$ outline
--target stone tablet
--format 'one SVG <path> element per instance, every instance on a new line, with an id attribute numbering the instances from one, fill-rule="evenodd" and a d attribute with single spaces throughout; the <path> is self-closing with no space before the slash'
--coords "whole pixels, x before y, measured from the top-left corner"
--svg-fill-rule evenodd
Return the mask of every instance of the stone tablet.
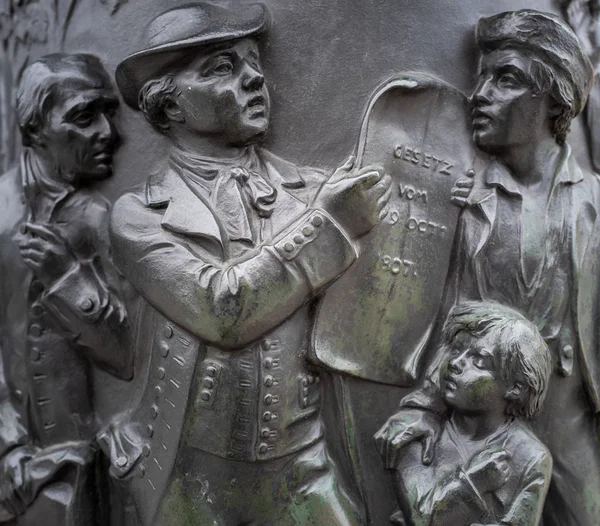
<path id="1" fill-rule="evenodd" d="M 410 386 L 418 376 L 422 360 L 442 299 L 459 211 L 451 202 L 451 189 L 473 166 L 476 153 L 472 144 L 468 102 L 464 94 L 441 80 L 419 73 L 406 73 L 390 79 L 372 97 L 363 122 L 357 152 L 357 161 L 362 165 L 381 163 L 393 179 L 393 190 L 387 217 L 362 242 L 362 257 L 333 287 L 320 306 L 314 339 L 314 358 L 320 363 L 339 371 L 382 383 Z"/>

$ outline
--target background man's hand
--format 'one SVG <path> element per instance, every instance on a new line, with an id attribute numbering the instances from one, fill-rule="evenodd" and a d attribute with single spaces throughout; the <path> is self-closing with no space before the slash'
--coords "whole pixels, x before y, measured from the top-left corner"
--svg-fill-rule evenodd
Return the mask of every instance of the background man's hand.
<path id="1" fill-rule="evenodd" d="M 467 475 L 471 478 L 476 488 L 483 493 L 496 491 L 506 483 L 511 473 L 511 469 L 509 464 L 510 456 L 506 450 L 498 446 L 490 446 L 479 453 L 472 458 L 466 471 Z"/>
<path id="2" fill-rule="evenodd" d="M 35 224 L 27 222 L 23 232 L 14 237 L 25 262 L 45 286 L 49 287 L 64 276 L 76 265 L 77 261 L 68 248 L 64 240 L 48 225 Z"/>
<path id="3" fill-rule="evenodd" d="M 387 213 L 385 209 L 391 195 L 391 177 L 383 174 L 383 167 L 373 165 L 354 170 L 354 157 L 350 157 L 343 166 L 337 169 L 317 194 L 313 206 L 325 210 L 354 238 L 367 234 Z"/>
<path id="4" fill-rule="evenodd" d="M 432 462 L 435 454 L 435 446 L 442 431 L 442 418 L 434 412 L 426 410 L 408 408 L 402 410 L 391 416 L 385 424 L 375 435 L 376 446 L 382 458 L 386 469 L 396 469 L 398 465 L 402 448 L 415 441 L 421 441 L 423 446 L 422 455 L 423 464 L 428 465 Z"/>

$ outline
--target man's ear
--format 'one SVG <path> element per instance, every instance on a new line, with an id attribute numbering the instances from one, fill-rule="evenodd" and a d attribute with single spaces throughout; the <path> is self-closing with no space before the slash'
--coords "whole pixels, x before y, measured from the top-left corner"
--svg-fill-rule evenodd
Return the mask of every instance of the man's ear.
<path id="1" fill-rule="evenodd" d="M 563 104 L 557 102 L 553 99 L 551 99 L 550 102 L 549 106 L 548 113 L 550 117 L 556 117 L 558 116 L 564 111 L 565 107 Z"/>
<path id="2" fill-rule="evenodd" d="M 176 99 L 170 96 L 169 96 L 164 106 L 164 112 L 169 121 L 177 122 L 182 124 L 185 123 L 185 117 L 182 112 Z"/>
<path id="3" fill-rule="evenodd" d="M 508 400 L 513 401 L 520 400 L 523 393 L 523 384 L 520 382 L 515 382 L 515 383 L 511 388 L 506 391 L 505 398 Z"/>
<path id="4" fill-rule="evenodd" d="M 32 146 L 30 147 L 45 149 L 46 145 L 45 137 L 42 131 L 42 127 L 33 123 L 32 125 L 28 126 L 26 131 L 27 143 L 25 146 Z"/>

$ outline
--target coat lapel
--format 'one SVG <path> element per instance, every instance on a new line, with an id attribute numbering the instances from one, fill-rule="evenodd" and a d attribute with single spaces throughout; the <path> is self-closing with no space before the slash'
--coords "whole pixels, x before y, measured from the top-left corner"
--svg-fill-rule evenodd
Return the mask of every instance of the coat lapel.
<path id="1" fill-rule="evenodd" d="M 224 243 L 219 224 L 209 204 L 200 196 L 194 193 L 175 170 L 170 169 L 162 176 L 153 176 L 149 179 L 147 187 L 147 195 L 148 205 L 152 208 L 166 208 L 161 223 L 164 228 L 176 233 L 194 237 L 204 237 L 218 244 L 223 248 Z"/>

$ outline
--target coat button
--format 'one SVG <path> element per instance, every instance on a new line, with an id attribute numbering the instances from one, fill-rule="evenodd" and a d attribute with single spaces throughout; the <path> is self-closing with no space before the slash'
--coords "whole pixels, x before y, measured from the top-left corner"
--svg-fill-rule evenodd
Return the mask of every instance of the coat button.
<path id="1" fill-rule="evenodd" d="M 168 339 L 172 337 L 173 335 L 173 329 L 170 325 L 166 325 L 163 331 L 163 336 Z"/>
<path id="2" fill-rule="evenodd" d="M 268 351 L 270 350 L 272 345 L 270 340 L 266 339 L 264 340 L 263 340 L 261 345 L 263 350 L 264 351 Z"/>
<path id="3" fill-rule="evenodd" d="M 42 305 L 40 304 L 34 304 L 31 308 L 31 314 L 35 317 L 41 317 L 44 313 L 44 309 Z"/>
<path id="4" fill-rule="evenodd" d="M 211 377 L 215 377 L 216 375 L 216 368 L 213 366 L 208 366 L 206 370 L 206 374 Z"/>
<path id="5" fill-rule="evenodd" d="M 151 452 L 151 448 L 149 444 L 145 444 L 143 447 L 142 452 L 145 457 L 147 457 L 149 456 Z"/>
<path id="6" fill-rule="evenodd" d="M 159 386 L 155 386 L 154 390 L 154 394 L 156 398 L 160 398 L 160 397 L 162 394 L 162 388 Z"/>
<path id="7" fill-rule="evenodd" d="M 202 400 L 206 402 L 210 401 L 211 397 L 211 393 L 207 390 L 203 390 L 200 395 L 201 399 Z"/>
<path id="8" fill-rule="evenodd" d="M 314 232 L 313 228 L 311 226 L 307 225 L 302 228 L 302 233 L 307 237 L 311 236 Z"/>
<path id="9" fill-rule="evenodd" d="M 291 253 L 294 249 L 294 245 L 290 242 L 286 242 L 283 247 L 286 252 Z"/>
<path id="10" fill-rule="evenodd" d="M 270 437 L 270 432 L 271 432 L 269 428 L 263 428 L 261 431 L 261 437 L 266 439 Z"/>
<path id="11" fill-rule="evenodd" d="M 210 377 L 204 377 L 202 386 L 208 389 L 212 389 L 214 387 L 215 383 L 214 379 Z"/>
<path id="12" fill-rule="evenodd" d="M 309 385 L 309 381 L 307 377 L 304 377 L 302 380 L 302 385 L 305 387 Z"/>
<path id="13" fill-rule="evenodd" d="M 90 312 L 94 306 L 92 299 L 88 298 L 84 298 L 79 304 L 80 309 L 84 312 Z"/>
<path id="14" fill-rule="evenodd" d="M 162 342 L 160 345 L 160 353 L 162 357 L 167 357 L 169 353 L 169 347 L 166 343 Z"/>
<path id="15" fill-rule="evenodd" d="M 23 394 L 22 390 L 18 389 L 17 388 L 14 392 L 16 398 L 18 402 L 22 402 L 23 398 Z"/>
<path id="16" fill-rule="evenodd" d="M 261 443 L 259 446 L 258 450 L 260 454 L 266 454 L 268 451 L 268 445 L 264 443 Z"/>
<path id="17" fill-rule="evenodd" d="M 154 433 L 154 428 L 152 424 L 148 424 L 146 428 L 146 431 L 148 438 L 152 438 L 152 437 Z"/>
<path id="18" fill-rule="evenodd" d="M 30 290 L 34 295 L 38 295 L 42 293 L 44 289 L 43 285 L 39 280 L 35 279 L 31 282 Z"/>
<path id="19" fill-rule="evenodd" d="M 116 461 L 117 466 L 121 468 L 125 467 L 127 465 L 128 461 L 126 457 L 124 456 L 119 456 Z"/>
<path id="20" fill-rule="evenodd" d="M 273 362 L 272 358 L 266 358 L 264 361 L 264 367 L 268 369 L 272 368 Z"/>
<path id="21" fill-rule="evenodd" d="M 567 358 L 568 359 L 573 358 L 574 354 L 574 350 L 572 346 L 570 345 L 565 345 L 563 348 L 562 353 L 563 357 Z"/>
<path id="22" fill-rule="evenodd" d="M 43 329 L 40 325 L 36 324 L 32 324 L 29 329 L 29 333 L 33 336 L 35 337 L 39 337 L 43 334 Z"/>
<path id="23" fill-rule="evenodd" d="M 268 422 L 272 420 L 272 413 L 268 411 L 265 411 L 263 415 L 263 421 Z"/>
<path id="24" fill-rule="evenodd" d="M 312 225 L 316 227 L 320 227 L 323 223 L 323 219 L 322 218 L 320 215 L 316 215 L 312 217 L 311 221 Z"/>
<path id="25" fill-rule="evenodd" d="M 273 397 L 271 394 L 267 394 L 264 398 L 264 403 L 267 405 L 271 405 L 273 401 Z"/>
<path id="26" fill-rule="evenodd" d="M 35 347 L 32 347 L 30 351 L 30 356 L 32 361 L 39 361 L 41 357 L 41 352 L 39 348 Z"/>
<path id="27" fill-rule="evenodd" d="M 273 376 L 269 375 L 267 375 L 264 379 L 264 386 L 268 387 L 272 387 L 274 382 L 274 380 Z"/>
<path id="28" fill-rule="evenodd" d="M 304 238 L 302 235 L 298 234 L 297 233 L 294 237 L 294 242 L 299 245 L 303 243 L 304 242 Z"/>
<path id="29" fill-rule="evenodd" d="M 145 466 L 141 464 L 138 468 L 138 475 L 141 479 L 142 478 L 145 476 L 146 470 Z"/>
<path id="30" fill-rule="evenodd" d="M 157 377 L 162 380 L 163 379 L 165 378 L 166 373 L 164 368 L 160 367 L 159 367 L 157 371 Z"/>
<path id="31" fill-rule="evenodd" d="M 157 405 L 153 404 L 150 409 L 151 415 L 153 419 L 157 418 L 159 410 Z"/>

